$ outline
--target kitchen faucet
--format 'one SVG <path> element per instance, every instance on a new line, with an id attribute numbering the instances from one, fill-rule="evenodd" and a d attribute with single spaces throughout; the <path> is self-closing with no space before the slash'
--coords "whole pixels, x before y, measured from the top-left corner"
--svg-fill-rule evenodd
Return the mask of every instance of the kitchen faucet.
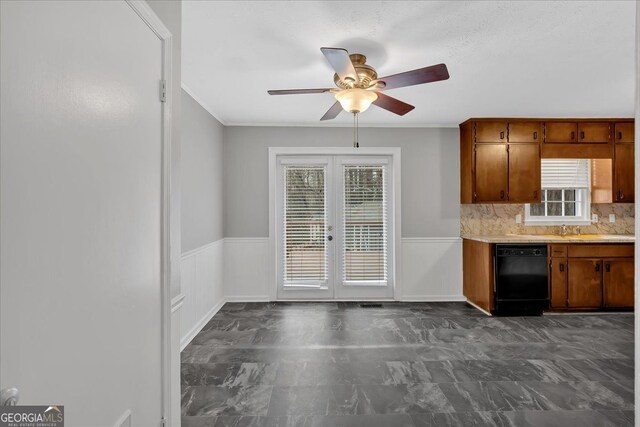
<path id="1" fill-rule="evenodd" d="M 562 224 L 560 228 L 560 236 L 564 237 L 565 236 L 567 235 L 567 228 L 566 224 Z"/>

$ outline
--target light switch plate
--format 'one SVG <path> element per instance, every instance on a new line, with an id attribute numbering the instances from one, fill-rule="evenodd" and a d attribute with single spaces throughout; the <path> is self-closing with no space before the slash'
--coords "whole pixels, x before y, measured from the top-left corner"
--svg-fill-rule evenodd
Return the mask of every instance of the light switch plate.
<path id="1" fill-rule="evenodd" d="M 598 221 L 598 215 L 596 214 L 592 214 L 592 221 L 593 223 L 597 223 Z"/>
<path id="2" fill-rule="evenodd" d="M 515 218 L 516 225 L 517 224 L 521 224 L 522 220 L 522 218 L 521 214 L 517 214 Z"/>
<path id="3" fill-rule="evenodd" d="M 609 222 L 611 223 L 615 223 L 615 214 L 611 213 L 613 214 L 609 214 Z"/>

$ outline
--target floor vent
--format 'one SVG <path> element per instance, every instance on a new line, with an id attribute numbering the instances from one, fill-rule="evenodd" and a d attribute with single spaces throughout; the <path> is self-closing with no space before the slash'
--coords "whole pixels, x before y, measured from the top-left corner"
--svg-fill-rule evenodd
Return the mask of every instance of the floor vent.
<path id="1" fill-rule="evenodd" d="M 361 303 L 360 306 L 362 308 L 383 308 L 383 305 L 380 303 Z"/>

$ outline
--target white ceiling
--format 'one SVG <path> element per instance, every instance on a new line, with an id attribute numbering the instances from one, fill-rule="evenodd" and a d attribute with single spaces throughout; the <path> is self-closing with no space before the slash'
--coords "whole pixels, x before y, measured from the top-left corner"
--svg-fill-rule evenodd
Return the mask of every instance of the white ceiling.
<path id="1" fill-rule="evenodd" d="M 417 107 L 403 118 L 373 106 L 360 116 L 360 124 L 366 126 L 454 126 L 470 117 L 511 116 L 546 117 L 633 116 L 635 71 L 634 66 L 635 1 L 563 1 L 491 2 L 469 1 L 418 2 L 374 1 L 369 2 L 291 1 L 183 1 L 182 75 L 183 87 L 226 125 L 271 125 L 338 126 L 351 124 L 352 116 L 344 112 L 334 121 L 320 123 L 319 119 L 334 102 L 331 94 L 268 96 L 267 89 L 333 87 L 333 72 L 320 51 L 321 46 L 345 47 L 351 53 L 363 53 L 382 76 L 444 62 L 449 68 L 450 80 L 384 92 Z"/>

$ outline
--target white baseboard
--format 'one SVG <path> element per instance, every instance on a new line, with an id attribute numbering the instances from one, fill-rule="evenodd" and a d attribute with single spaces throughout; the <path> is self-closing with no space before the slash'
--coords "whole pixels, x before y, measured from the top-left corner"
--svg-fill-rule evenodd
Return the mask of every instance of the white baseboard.
<path id="1" fill-rule="evenodd" d="M 407 302 L 457 302 L 466 301 L 466 297 L 459 295 L 405 295 L 398 301 Z"/>
<path id="2" fill-rule="evenodd" d="M 195 337 L 213 317 L 223 306 L 227 302 L 224 298 L 216 304 L 203 318 L 199 320 L 196 324 L 186 335 L 181 338 L 180 351 L 184 350 L 184 349 Z"/>
<path id="3" fill-rule="evenodd" d="M 132 427 L 131 418 L 131 414 L 132 414 L 130 409 L 127 409 L 114 424 L 114 427 Z"/>
<path id="4" fill-rule="evenodd" d="M 249 302 L 267 302 L 271 301 L 271 297 L 264 295 L 265 296 L 257 295 L 255 296 L 247 295 L 245 296 L 229 296 L 225 297 L 226 302 L 242 303 Z"/>

